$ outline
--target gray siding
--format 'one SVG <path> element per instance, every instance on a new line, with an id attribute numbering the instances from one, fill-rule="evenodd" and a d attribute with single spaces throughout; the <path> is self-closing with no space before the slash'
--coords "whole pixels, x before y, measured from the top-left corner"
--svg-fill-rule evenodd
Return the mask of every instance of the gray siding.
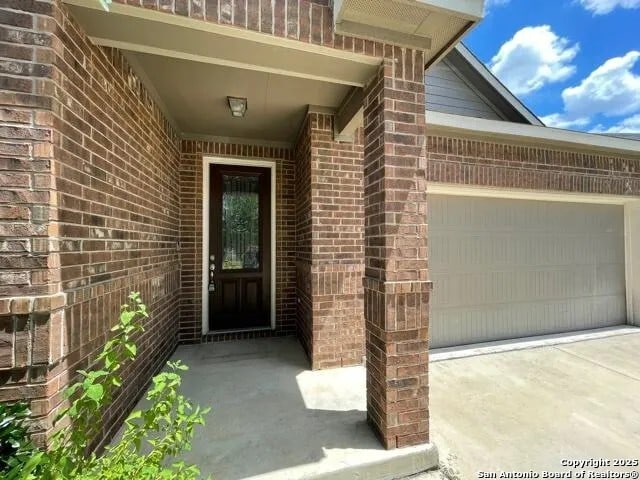
<path id="1" fill-rule="evenodd" d="M 488 119 L 500 120 L 504 119 L 488 101 L 479 94 L 450 66 L 449 62 L 445 59 L 429 68 L 425 73 L 426 93 L 426 110 Z"/>

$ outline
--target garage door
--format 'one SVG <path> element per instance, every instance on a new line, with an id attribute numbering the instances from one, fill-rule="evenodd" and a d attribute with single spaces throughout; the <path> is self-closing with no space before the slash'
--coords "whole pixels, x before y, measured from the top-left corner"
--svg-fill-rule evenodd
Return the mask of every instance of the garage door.
<path id="1" fill-rule="evenodd" d="M 429 206 L 429 228 L 430 270 L 434 288 L 431 304 L 431 344 L 434 348 L 611 326 L 626 323 L 625 278 L 624 213 L 623 206 L 549 202 L 440 195 L 431 195 Z"/>

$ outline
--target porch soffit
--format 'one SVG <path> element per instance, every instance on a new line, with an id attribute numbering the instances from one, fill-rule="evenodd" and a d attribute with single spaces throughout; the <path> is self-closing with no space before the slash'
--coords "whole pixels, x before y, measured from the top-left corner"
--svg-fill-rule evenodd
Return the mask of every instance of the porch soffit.
<path id="1" fill-rule="evenodd" d="M 249 139 L 261 142 L 294 142 L 309 104 L 337 112 L 352 90 L 362 88 L 376 73 L 383 59 L 288 39 L 276 37 L 235 27 L 114 3 L 106 13 L 97 0 L 65 0 L 74 16 L 95 44 L 120 49 L 168 118 L 185 137 L 196 138 L 213 137 L 233 139 Z M 249 106 L 245 118 L 232 118 L 228 110 L 227 96 L 247 97 Z"/>
<path id="2" fill-rule="evenodd" d="M 142 8 L 113 3 L 108 13 L 101 7 L 98 0 L 64 0 L 70 5 L 73 16 L 78 20 L 95 44 L 136 52 L 152 54 L 219 65 L 354 86 L 362 87 L 372 78 L 381 62 L 381 58 L 354 53 L 260 33 L 236 27 L 173 15 Z"/>
<path id="3" fill-rule="evenodd" d="M 337 33 L 387 42 L 391 44 L 425 50 L 425 62 L 427 66 L 437 62 L 469 31 L 480 22 L 484 15 L 484 0 L 334 0 L 333 9 L 335 28 Z"/>

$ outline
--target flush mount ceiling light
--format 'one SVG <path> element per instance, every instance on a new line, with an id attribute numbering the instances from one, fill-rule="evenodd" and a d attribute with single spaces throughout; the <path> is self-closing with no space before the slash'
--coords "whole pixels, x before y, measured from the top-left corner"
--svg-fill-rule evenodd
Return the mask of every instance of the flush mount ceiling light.
<path id="1" fill-rule="evenodd" d="M 229 106 L 232 116 L 237 117 L 244 117 L 246 113 L 247 109 L 247 98 L 227 97 Z"/>

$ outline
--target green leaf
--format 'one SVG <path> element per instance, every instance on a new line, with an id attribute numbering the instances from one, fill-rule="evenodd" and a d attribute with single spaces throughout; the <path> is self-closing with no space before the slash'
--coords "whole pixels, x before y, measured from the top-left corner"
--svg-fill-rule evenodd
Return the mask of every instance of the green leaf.
<path id="1" fill-rule="evenodd" d="M 93 400 L 98 403 L 103 398 L 104 392 L 104 388 L 102 385 L 98 384 L 93 384 L 88 387 L 86 392 L 87 396 Z"/>
<path id="2" fill-rule="evenodd" d="M 138 292 L 132 292 L 128 299 L 128 304 L 122 306 L 117 325 L 112 329 L 113 333 L 98 356 L 92 358 L 87 371 L 81 371 L 82 381 L 65 390 L 65 396 L 75 398 L 69 407 L 59 415 L 73 425 L 54 434 L 50 451 L 33 461 L 32 471 L 23 470 L 21 475 L 9 480 L 67 480 L 73 478 L 80 480 L 138 479 L 145 480 L 195 480 L 199 475 L 197 467 L 178 462 L 169 467 L 169 461 L 191 448 L 195 427 L 204 424 L 204 415 L 210 410 L 192 406 L 178 391 L 181 381 L 180 372 L 187 368 L 178 362 L 169 365 L 169 371 L 156 375 L 147 393 L 150 405 L 146 410 L 133 412 L 127 418 L 122 439 L 99 457 L 94 454 L 86 455 L 86 446 L 92 443 L 102 427 L 101 410 L 111 404 L 113 388 L 121 386 L 121 378 L 115 373 L 126 368 L 126 364 L 138 354 L 134 340 L 143 329 L 142 322 L 149 314 Z M 0 424 L 8 418 L 17 423 L 21 417 L 15 412 L 0 404 Z M 5 445 L 23 447 L 19 437 L 8 437 Z M 22 468 L 28 459 L 15 456 Z M 143 446 L 145 451 L 150 453 L 140 453 Z M 111 0 L 103 0 L 107 5 Z"/>
<path id="3" fill-rule="evenodd" d="M 77 390 L 81 385 L 80 383 L 76 383 L 66 389 L 64 393 L 65 398 L 70 398 Z"/>
<path id="4" fill-rule="evenodd" d="M 123 325 L 129 325 L 134 318 L 135 316 L 135 312 L 127 311 L 125 311 L 121 313 L 120 320 Z"/>
<path id="5" fill-rule="evenodd" d="M 142 416 L 142 411 L 138 410 L 137 410 L 133 412 L 132 412 L 127 419 L 127 420 L 131 420 L 141 418 Z"/>
<path id="6" fill-rule="evenodd" d="M 135 343 L 129 343 L 125 345 L 125 347 L 129 352 L 132 356 L 135 356 L 137 352 L 137 347 Z"/>

